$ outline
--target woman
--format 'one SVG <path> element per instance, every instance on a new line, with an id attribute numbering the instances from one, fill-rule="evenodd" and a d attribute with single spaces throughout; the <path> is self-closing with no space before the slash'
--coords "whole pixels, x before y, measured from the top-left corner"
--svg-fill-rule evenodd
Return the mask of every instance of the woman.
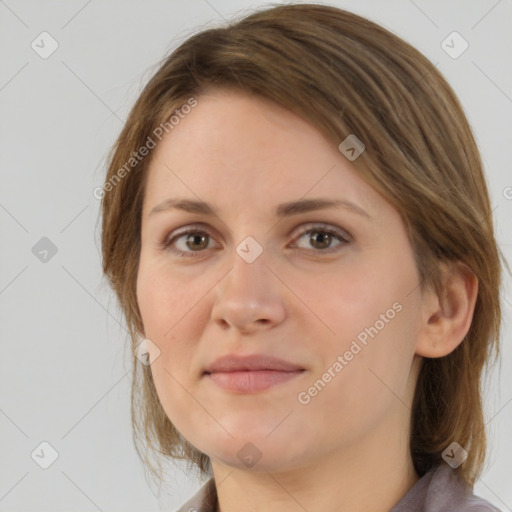
<path id="1" fill-rule="evenodd" d="M 102 203 L 103 267 L 120 301 L 132 335 L 134 358 L 132 413 L 135 438 L 157 453 L 188 461 L 210 480 L 180 510 L 220 511 L 261 510 L 483 511 L 497 509 L 471 493 L 485 457 L 485 435 L 480 384 L 482 370 L 498 343 L 500 328 L 500 252 L 495 242 L 488 191 L 476 143 L 456 96 L 433 65 L 407 43 L 370 21 L 337 8 L 311 4 L 292 4 L 262 10 L 224 28 L 206 30 L 188 39 L 165 60 L 139 97 L 111 154 Z M 156 477 L 160 470 L 139 450 Z"/>

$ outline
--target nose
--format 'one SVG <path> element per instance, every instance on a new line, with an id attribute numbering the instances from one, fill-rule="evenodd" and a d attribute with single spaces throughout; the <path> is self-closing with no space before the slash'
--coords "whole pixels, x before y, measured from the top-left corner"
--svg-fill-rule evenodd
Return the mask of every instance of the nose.
<path id="1" fill-rule="evenodd" d="M 224 330 L 235 329 L 245 334 L 262 330 L 270 329 L 283 321 L 286 315 L 286 311 L 282 295 L 282 283 L 267 266 L 267 258 L 265 258 L 265 251 L 255 260 L 249 263 L 241 257 L 234 251 L 232 268 L 216 287 L 215 301 L 212 310 L 212 319 Z"/>

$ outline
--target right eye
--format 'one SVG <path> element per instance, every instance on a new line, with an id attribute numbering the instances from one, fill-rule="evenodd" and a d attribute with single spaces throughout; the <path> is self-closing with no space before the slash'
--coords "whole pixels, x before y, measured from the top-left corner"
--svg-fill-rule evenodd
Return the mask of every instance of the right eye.
<path id="1" fill-rule="evenodd" d="M 193 252 L 204 252 L 201 250 L 210 248 L 208 243 L 211 238 L 209 234 L 203 230 L 200 230 L 198 226 L 192 226 L 185 230 L 174 234 L 174 236 L 165 238 L 160 245 L 161 249 L 165 250 L 178 255 L 187 257 L 194 256 Z M 181 249 L 177 244 L 181 241 Z"/>

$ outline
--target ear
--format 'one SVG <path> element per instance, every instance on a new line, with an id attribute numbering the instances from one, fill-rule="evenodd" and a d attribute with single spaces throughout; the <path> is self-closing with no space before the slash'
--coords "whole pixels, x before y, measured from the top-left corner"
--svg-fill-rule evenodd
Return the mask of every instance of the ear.
<path id="1" fill-rule="evenodd" d="M 449 354 L 461 343 L 469 330 L 472 320 L 478 292 L 478 280 L 469 267 L 461 262 L 442 263 L 443 277 L 443 284 L 439 293 L 432 290 L 425 293 L 423 299 L 423 313 L 416 346 L 416 354 L 429 358 L 438 358 Z"/>

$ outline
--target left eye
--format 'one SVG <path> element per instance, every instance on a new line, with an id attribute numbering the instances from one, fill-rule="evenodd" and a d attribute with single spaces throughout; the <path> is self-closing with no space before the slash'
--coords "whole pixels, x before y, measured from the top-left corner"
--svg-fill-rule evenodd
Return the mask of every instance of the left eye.
<path id="1" fill-rule="evenodd" d="M 302 232 L 302 234 L 296 239 L 299 240 L 309 234 L 308 243 L 313 245 L 316 249 L 320 249 L 321 252 L 328 253 L 336 251 L 338 247 L 344 243 L 348 243 L 348 236 L 340 230 L 328 227 L 324 225 L 320 225 Z M 330 247 L 333 238 L 338 239 L 339 243 L 333 247 Z"/>
<path id="2" fill-rule="evenodd" d="M 166 238 L 160 245 L 160 248 L 182 256 L 193 256 L 193 252 L 202 252 L 202 249 L 208 249 L 210 236 L 206 231 L 202 231 L 197 227 L 192 227 L 187 230 L 177 234 L 173 237 Z M 309 234 L 309 243 L 315 248 L 317 253 L 329 253 L 338 250 L 339 246 L 349 242 L 347 234 L 339 229 L 323 225 L 318 225 L 308 226 L 308 229 L 302 231 L 296 240 L 300 240 Z M 184 246 L 180 249 L 177 245 L 181 239 L 184 239 Z M 330 248 L 333 238 L 340 242 L 334 246 Z M 302 249 L 309 250 L 307 247 Z"/>

